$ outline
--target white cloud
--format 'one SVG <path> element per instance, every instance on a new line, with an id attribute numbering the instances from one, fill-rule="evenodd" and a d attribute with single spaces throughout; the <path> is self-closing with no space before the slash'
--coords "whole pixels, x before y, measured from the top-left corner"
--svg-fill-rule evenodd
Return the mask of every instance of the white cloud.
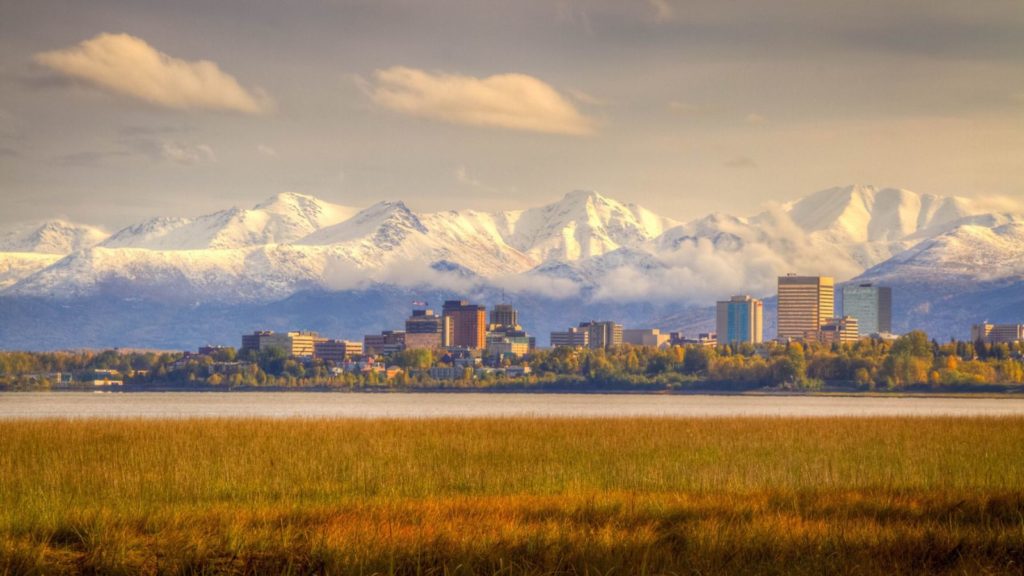
<path id="1" fill-rule="evenodd" d="M 278 156 L 277 151 L 273 147 L 263 144 L 258 144 L 257 149 L 258 153 L 266 157 L 274 158 Z"/>
<path id="2" fill-rule="evenodd" d="M 191 165 L 196 164 L 203 164 L 216 162 L 216 155 L 211 147 L 205 144 L 194 145 L 190 145 L 174 142 L 163 142 L 160 150 L 161 156 L 165 159 L 181 164 Z"/>
<path id="3" fill-rule="evenodd" d="M 655 11 L 655 19 L 660 22 L 664 22 L 671 21 L 674 17 L 674 11 L 672 6 L 668 0 L 649 0 L 649 3 Z"/>
<path id="4" fill-rule="evenodd" d="M 465 167 L 460 165 L 455 170 L 454 175 L 457 182 L 464 185 L 490 192 L 498 192 L 497 188 L 488 185 L 471 175 Z"/>
<path id="5" fill-rule="evenodd" d="M 595 132 L 594 122 L 582 114 L 564 97 L 547 83 L 528 75 L 515 73 L 495 75 L 484 78 L 444 73 L 433 73 L 405 67 L 397 66 L 374 72 L 375 83 L 369 90 L 374 102 L 388 109 L 408 115 L 459 124 L 558 134 L 585 135 Z"/>
<path id="6" fill-rule="evenodd" d="M 757 167 L 756 162 L 748 156 L 737 156 L 725 162 L 724 165 L 731 168 L 753 168 Z"/>
<path id="7" fill-rule="evenodd" d="M 172 57 L 157 50 L 140 38 L 126 34 L 111 34 L 105 33 L 65 49 L 39 53 L 34 56 L 36 62 L 71 78 L 83 80 L 109 92 L 128 96 L 160 106 L 177 109 L 200 109 L 229 110 L 252 114 L 268 113 L 273 104 L 261 90 L 249 91 L 242 87 L 234 77 L 222 71 L 216 63 L 206 60 L 188 61 Z"/>
<path id="8" fill-rule="evenodd" d="M 765 117 L 756 113 L 749 113 L 745 118 L 745 122 L 749 124 L 755 125 L 759 125 L 763 124 L 767 121 Z"/>

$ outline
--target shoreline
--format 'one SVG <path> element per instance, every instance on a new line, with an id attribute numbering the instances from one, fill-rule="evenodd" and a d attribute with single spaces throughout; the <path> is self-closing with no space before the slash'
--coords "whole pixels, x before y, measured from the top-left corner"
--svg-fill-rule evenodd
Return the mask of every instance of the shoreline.
<path id="1" fill-rule="evenodd" d="M 955 390 L 941 390 L 914 388 L 888 391 L 884 390 L 860 390 L 840 388 L 817 390 L 753 389 L 748 390 L 736 389 L 695 388 L 691 389 L 617 388 L 526 387 L 364 387 L 356 388 L 329 386 L 281 387 L 259 387 L 169 386 L 101 386 L 86 388 L 59 388 L 28 390 L 0 390 L 0 394 L 49 393 L 59 394 L 72 393 L 134 394 L 145 393 L 193 393 L 216 394 L 259 393 L 286 394 L 377 394 L 444 395 L 475 394 L 542 395 L 559 396 L 563 395 L 708 396 L 737 397 L 781 397 L 928 398 L 968 398 L 1017 399 L 1024 398 L 1024 386 L 985 386 L 985 390 L 968 387 L 949 387 Z"/>

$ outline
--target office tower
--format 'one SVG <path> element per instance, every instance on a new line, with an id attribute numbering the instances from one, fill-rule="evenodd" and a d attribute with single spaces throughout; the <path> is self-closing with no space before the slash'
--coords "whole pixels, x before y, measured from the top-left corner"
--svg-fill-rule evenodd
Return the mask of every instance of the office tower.
<path id="1" fill-rule="evenodd" d="M 491 309 L 489 317 L 489 324 L 493 327 L 518 328 L 518 312 L 511 304 L 497 304 Z"/>
<path id="2" fill-rule="evenodd" d="M 623 329 L 622 325 L 611 321 L 589 321 L 591 322 L 580 323 L 579 328 L 587 331 L 588 335 L 588 344 L 589 348 L 596 349 L 600 348 L 609 349 L 621 345 L 623 340 Z"/>
<path id="3" fill-rule="evenodd" d="M 842 310 L 842 315 L 857 318 L 860 336 L 867 336 L 873 334 L 890 333 L 892 329 L 892 291 L 890 287 L 881 287 L 868 284 L 850 285 L 844 286 L 842 290 L 843 297 Z"/>
<path id="4" fill-rule="evenodd" d="M 442 347 L 442 336 L 445 332 L 444 327 L 446 322 L 450 322 L 450 319 L 438 316 L 431 310 L 413 310 L 412 315 L 405 321 L 405 349 L 433 349 Z"/>
<path id="5" fill-rule="evenodd" d="M 779 339 L 803 339 L 807 333 L 815 332 L 830 318 L 834 316 L 834 278 L 823 276 L 800 276 L 790 274 L 778 278 L 777 333 Z"/>
<path id="6" fill-rule="evenodd" d="M 733 296 L 730 300 L 717 302 L 716 313 L 717 343 L 721 344 L 744 343 L 759 343 L 763 341 L 763 302 L 746 295 L 741 296 Z"/>
<path id="7" fill-rule="evenodd" d="M 444 303 L 442 313 L 443 318 L 447 320 L 442 338 L 442 345 L 448 347 L 465 347 L 471 349 L 481 349 L 485 347 L 486 327 L 486 312 L 485 307 L 469 303 L 464 300 L 449 300 Z"/>

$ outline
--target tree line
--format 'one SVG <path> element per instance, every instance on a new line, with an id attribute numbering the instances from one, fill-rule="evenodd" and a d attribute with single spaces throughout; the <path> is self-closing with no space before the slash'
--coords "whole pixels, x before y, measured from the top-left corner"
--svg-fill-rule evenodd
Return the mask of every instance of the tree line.
<path id="1" fill-rule="evenodd" d="M 428 368 L 448 365 L 442 351 L 408 350 L 383 358 L 383 364 L 403 369 L 390 377 L 376 370 L 341 372 L 324 360 L 295 358 L 278 348 L 240 353 L 228 347 L 207 355 L 176 353 L 103 351 L 99 352 L 0 352 L 0 386 L 4 389 L 44 388 L 55 384 L 47 378 L 58 371 L 81 375 L 95 370 L 117 370 L 133 386 L 301 387 L 305 386 L 421 388 L 448 386 L 491 388 L 521 388 L 525 387 L 655 389 L 701 388 L 740 389 L 774 388 L 812 390 L 828 385 L 868 390 L 897 390 L 915 386 L 944 387 L 1010 386 L 1024 384 L 1024 343 L 1000 344 L 957 341 L 938 343 L 917 330 L 892 341 L 865 339 L 850 344 L 788 343 L 741 344 L 713 347 L 696 345 L 678 346 L 663 349 L 624 345 L 607 350 L 562 348 L 539 350 L 517 359 L 506 358 L 496 366 L 528 365 L 533 373 L 515 379 L 487 370 L 465 370 L 456 381 L 438 381 L 428 377 Z"/>

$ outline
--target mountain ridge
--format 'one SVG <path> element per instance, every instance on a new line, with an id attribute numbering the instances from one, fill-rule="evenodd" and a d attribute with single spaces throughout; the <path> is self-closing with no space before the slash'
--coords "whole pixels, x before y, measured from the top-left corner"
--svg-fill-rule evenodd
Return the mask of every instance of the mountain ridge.
<path id="1" fill-rule="evenodd" d="M 66 254 L 0 252 L 0 298 L 39 298 L 67 302 L 105 297 L 162 300 L 184 306 L 199 303 L 266 306 L 308 291 L 340 291 L 441 289 L 456 294 L 498 289 L 554 303 L 584 298 L 596 305 L 632 301 L 693 310 L 734 294 L 773 295 L 777 276 L 790 272 L 831 275 L 839 281 L 876 281 L 900 286 L 906 292 L 903 316 L 920 320 L 930 301 L 946 301 L 950 295 L 931 286 L 947 282 L 958 297 L 983 284 L 993 291 L 1024 278 L 1024 223 L 1020 214 L 986 211 L 983 203 L 966 198 L 919 194 L 905 189 L 855 185 L 827 189 L 747 217 L 715 212 L 682 223 L 590 191 L 574 191 L 549 204 L 527 209 L 492 212 L 461 210 L 417 213 L 400 201 L 384 201 L 361 209 L 333 204 L 304 194 L 281 193 L 248 209 L 233 208 L 194 218 L 161 217 L 125 228 L 94 243 L 85 242 Z"/>

